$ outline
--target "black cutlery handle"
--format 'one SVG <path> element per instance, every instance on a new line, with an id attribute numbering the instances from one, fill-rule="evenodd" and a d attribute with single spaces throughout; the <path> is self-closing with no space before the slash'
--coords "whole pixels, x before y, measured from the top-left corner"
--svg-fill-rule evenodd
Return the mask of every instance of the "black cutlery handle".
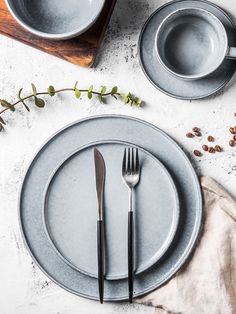
<path id="1" fill-rule="evenodd" d="M 132 303 L 133 299 L 133 291 L 134 267 L 134 226 L 133 215 L 133 211 L 129 211 L 128 214 L 128 278 L 129 296 L 129 302 Z"/>
<path id="2" fill-rule="evenodd" d="M 98 220 L 97 223 L 97 247 L 98 267 L 98 281 L 99 295 L 101 305 L 103 303 L 104 289 L 104 224 L 103 220 Z"/>

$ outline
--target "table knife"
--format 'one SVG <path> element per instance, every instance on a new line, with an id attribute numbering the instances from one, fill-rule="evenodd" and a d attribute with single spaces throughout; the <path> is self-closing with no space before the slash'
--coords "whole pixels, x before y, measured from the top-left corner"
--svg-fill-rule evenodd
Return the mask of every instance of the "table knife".
<path id="1" fill-rule="evenodd" d="M 98 213 L 97 228 L 97 250 L 98 272 L 98 283 L 100 303 L 103 304 L 104 286 L 104 266 L 105 258 L 104 249 L 105 245 L 104 236 L 104 215 L 103 200 L 104 193 L 105 171 L 105 165 L 104 160 L 100 152 L 94 147 L 94 152 L 95 174 L 96 182 L 97 204 Z"/>

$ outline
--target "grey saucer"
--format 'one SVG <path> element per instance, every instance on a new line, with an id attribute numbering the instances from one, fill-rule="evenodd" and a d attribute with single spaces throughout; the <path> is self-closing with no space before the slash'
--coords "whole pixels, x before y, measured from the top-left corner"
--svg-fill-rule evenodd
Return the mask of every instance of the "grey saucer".
<path id="1" fill-rule="evenodd" d="M 72 267 L 90 276 L 97 277 L 97 243 L 96 239 L 97 233 L 96 227 L 97 219 L 97 212 L 95 186 L 93 152 L 95 146 L 102 154 L 106 164 L 105 199 L 106 245 L 106 279 L 119 279 L 127 277 L 127 227 L 128 196 L 127 189 L 122 180 L 121 174 L 123 153 L 127 143 L 114 141 L 111 142 L 97 142 L 76 150 L 59 165 L 52 174 L 46 187 L 43 202 L 43 218 L 46 232 L 52 245 L 64 260 Z M 179 217 L 179 203 L 176 189 L 173 180 L 165 168 L 156 158 L 146 151 L 139 147 L 142 169 L 141 180 L 135 191 L 135 202 L 136 250 L 136 274 L 143 272 L 158 261 L 168 249 L 176 233 Z"/>
<path id="2" fill-rule="evenodd" d="M 46 186 L 55 167 L 76 150 L 91 143 L 99 141 L 124 141 L 142 147 L 158 158 L 167 169 L 172 177 L 178 192 L 180 204 L 180 222 L 175 239 L 161 260 L 150 268 L 136 276 L 134 282 L 134 296 L 140 296 L 157 288 L 173 276 L 187 260 L 195 245 L 201 227 L 202 207 L 201 191 L 197 176 L 190 162 L 180 147 L 165 133 L 156 127 L 141 120 L 129 117 L 114 115 L 105 115 L 82 120 L 72 124 L 51 137 L 39 151 L 33 159 L 25 175 L 19 197 L 19 222 L 24 242 L 30 253 L 33 260 L 44 273 L 52 280 L 63 288 L 75 294 L 92 299 L 99 300 L 97 279 L 77 271 L 61 258 L 52 246 L 45 232 L 42 211 L 42 202 Z M 128 296 L 127 279 L 119 280 L 105 280 L 104 291 L 104 300 L 109 301 L 126 300 Z"/>
<path id="3" fill-rule="evenodd" d="M 206 10 L 218 17 L 225 27 L 227 32 L 229 43 L 232 46 L 236 44 L 236 34 L 233 22 L 227 14 L 222 9 L 208 1 L 190 0 L 182 0 L 178 1 L 169 2 L 154 12 L 149 18 L 142 29 L 139 40 L 139 55 L 142 68 L 145 74 L 152 84 L 160 90 L 170 96 L 181 99 L 198 99 L 207 97 L 219 91 L 228 83 L 235 73 L 236 67 L 236 62 L 233 60 L 224 60 L 221 66 L 211 75 L 194 81 L 182 79 L 174 76 L 165 69 L 158 58 L 156 48 L 156 37 L 157 29 L 165 18 L 174 11 L 192 7 Z"/>

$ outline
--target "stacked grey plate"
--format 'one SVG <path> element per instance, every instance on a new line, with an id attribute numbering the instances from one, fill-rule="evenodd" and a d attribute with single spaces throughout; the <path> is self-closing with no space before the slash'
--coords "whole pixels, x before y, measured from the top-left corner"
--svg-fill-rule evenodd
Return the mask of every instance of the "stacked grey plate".
<path id="1" fill-rule="evenodd" d="M 140 183 L 135 194 L 135 224 L 136 228 L 134 296 L 139 296 L 157 288 L 173 276 L 186 261 L 193 248 L 200 230 L 202 211 L 201 193 L 198 179 L 187 157 L 177 144 L 165 133 L 152 125 L 133 118 L 109 115 L 86 119 L 70 125 L 53 136 L 38 152 L 29 166 L 22 185 L 19 204 L 19 218 L 23 237 L 34 261 L 48 277 L 65 289 L 75 294 L 93 299 L 98 299 L 97 274 L 96 228 L 97 215 L 93 155 L 93 148 L 96 147 L 102 152 L 106 165 L 105 202 L 106 238 L 106 272 L 104 298 L 108 302 L 128 299 L 127 278 L 127 192 L 121 178 L 121 167 L 124 148 L 130 146 L 139 148 L 142 171 Z"/>

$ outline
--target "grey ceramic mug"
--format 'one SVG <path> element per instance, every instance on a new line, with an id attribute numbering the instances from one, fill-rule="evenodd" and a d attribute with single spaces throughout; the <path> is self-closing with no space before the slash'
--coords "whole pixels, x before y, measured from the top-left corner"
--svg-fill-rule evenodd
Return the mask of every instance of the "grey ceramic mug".
<path id="1" fill-rule="evenodd" d="M 156 39 L 156 48 L 157 56 L 163 67 L 172 74 L 180 78 L 188 80 L 196 80 L 208 76 L 218 69 L 226 58 L 236 59 L 236 47 L 229 47 L 227 34 L 224 26 L 216 16 L 206 10 L 198 8 L 186 8 L 184 9 L 177 10 L 167 16 L 162 22 L 157 30 Z"/>

